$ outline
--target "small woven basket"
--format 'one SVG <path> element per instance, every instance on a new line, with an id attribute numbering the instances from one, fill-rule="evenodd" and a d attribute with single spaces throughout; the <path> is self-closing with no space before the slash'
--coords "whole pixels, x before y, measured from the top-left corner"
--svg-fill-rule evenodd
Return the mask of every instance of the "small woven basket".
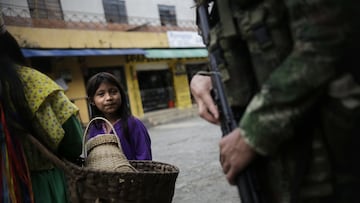
<path id="1" fill-rule="evenodd" d="M 177 167 L 169 164 L 150 160 L 139 161 L 131 160 L 127 163 L 137 171 L 123 172 L 114 170 L 100 169 L 79 166 L 64 159 L 58 157 L 43 145 L 33 136 L 29 134 L 29 140 L 47 157 L 58 167 L 64 171 L 67 180 L 69 196 L 72 203 L 95 202 L 137 203 L 171 203 L 174 193 L 176 180 L 179 172 Z"/>
<path id="2" fill-rule="evenodd" d="M 105 119 L 100 117 L 96 117 L 89 122 L 85 130 L 83 138 L 83 154 L 85 161 L 85 167 L 93 169 L 99 169 L 108 171 L 131 172 L 136 172 L 136 170 L 129 162 L 123 153 L 120 141 L 115 130 L 112 125 L 109 121 Z M 101 134 L 94 137 L 90 139 L 87 139 L 87 136 L 90 125 L 97 120 L 103 120 L 112 130 L 114 134 Z"/>

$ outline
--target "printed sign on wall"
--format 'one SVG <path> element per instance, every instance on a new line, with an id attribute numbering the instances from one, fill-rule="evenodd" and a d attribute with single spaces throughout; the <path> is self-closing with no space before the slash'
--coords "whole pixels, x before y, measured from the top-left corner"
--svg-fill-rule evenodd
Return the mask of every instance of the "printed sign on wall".
<path id="1" fill-rule="evenodd" d="M 183 31 L 168 31 L 167 34 L 169 45 L 169 47 L 174 48 L 178 48 L 185 47 L 189 48 L 190 47 L 205 47 L 205 46 L 201 37 L 197 32 Z"/>

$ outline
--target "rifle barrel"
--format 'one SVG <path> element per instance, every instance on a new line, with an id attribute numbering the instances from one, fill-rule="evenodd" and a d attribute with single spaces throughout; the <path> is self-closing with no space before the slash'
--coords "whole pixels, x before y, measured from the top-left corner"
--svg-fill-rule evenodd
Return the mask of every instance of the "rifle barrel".
<path id="1" fill-rule="evenodd" d="M 219 107 L 222 133 L 222 136 L 225 136 L 235 129 L 238 126 L 235 120 L 231 109 L 228 103 L 227 98 L 225 94 L 224 88 L 218 68 L 216 58 L 213 53 L 209 53 L 210 66 L 212 74 L 212 79 L 213 85 L 215 92 L 214 99 L 218 106 Z M 244 170 L 237 176 L 236 181 L 239 194 L 242 203 L 260 203 L 260 199 L 258 193 L 258 188 L 256 188 L 254 177 L 251 172 L 250 167 L 248 167 Z M 199 20 L 199 25 L 204 44 L 208 47 L 210 42 L 209 39 L 209 31 L 210 29 L 208 19 L 209 15 L 206 7 L 202 4 L 198 5 L 197 9 Z"/>

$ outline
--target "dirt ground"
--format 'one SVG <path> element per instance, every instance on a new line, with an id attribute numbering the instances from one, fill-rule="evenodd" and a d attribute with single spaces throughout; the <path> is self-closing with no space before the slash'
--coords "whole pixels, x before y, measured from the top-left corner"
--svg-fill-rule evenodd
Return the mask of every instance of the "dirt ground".
<path id="1" fill-rule="evenodd" d="M 228 184 L 222 171 L 219 162 L 218 142 L 221 137 L 220 127 L 206 122 L 198 117 L 188 119 L 148 128 L 152 141 L 153 160 L 168 163 L 176 166 L 180 169 L 175 188 L 175 193 L 173 199 L 173 203 L 236 203 L 240 202 L 237 188 Z"/>

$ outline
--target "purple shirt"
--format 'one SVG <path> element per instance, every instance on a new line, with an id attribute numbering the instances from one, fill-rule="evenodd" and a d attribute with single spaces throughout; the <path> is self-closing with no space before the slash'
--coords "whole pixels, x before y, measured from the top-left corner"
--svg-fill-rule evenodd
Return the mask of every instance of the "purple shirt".
<path id="1" fill-rule="evenodd" d="M 138 119 L 132 116 L 128 118 L 128 122 L 129 138 L 128 140 L 123 133 L 122 128 L 122 124 L 119 119 L 113 126 L 120 140 L 123 151 L 128 160 L 152 160 L 151 145 L 151 140 L 148 132 L 146 128 L 142 122 Z M 90 126 L 88 131 L 89 139 L 97 135 L 101 134 L 105 134 L 105 131 L 103 125 L 98 127 L 95 125 Z"/>

